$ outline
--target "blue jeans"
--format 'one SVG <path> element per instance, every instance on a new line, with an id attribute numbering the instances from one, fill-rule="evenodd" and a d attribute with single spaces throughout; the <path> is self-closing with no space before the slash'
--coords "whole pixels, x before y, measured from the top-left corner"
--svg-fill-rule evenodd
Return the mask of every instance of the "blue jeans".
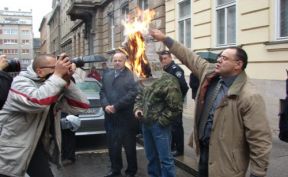
<path id="1" fill-rule="evenodd" d="M 174 161 L 173 157 L 171 153 L 171 126 L 166 127 L 162 127 L 158 122 L 156 122 L 151 125 L 143 124 L 142 126 L 142 130 L 144 141 L 144 147 L 146 156 L 149 162 L 148 163 L 148 173 L 150 177 L 175 177 L 176 175 Z"/>

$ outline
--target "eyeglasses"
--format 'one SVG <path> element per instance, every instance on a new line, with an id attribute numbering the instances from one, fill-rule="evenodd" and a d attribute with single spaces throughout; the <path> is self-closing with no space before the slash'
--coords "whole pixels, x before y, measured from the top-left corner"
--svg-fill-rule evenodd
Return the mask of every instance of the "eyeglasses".
<path id="1" fill-rule="evenodd" d="M 47 68 L 55 69 L 55 66 L 43 66 L 38 68 L 42 69 Z"/>
<path id="2" fill-rule="evenodd" d="M 231 59 L 223 55 L 219 55 L 218 58 L 219 59 L 223 60 L 224 61 L 229 61 L 227 60 L 234 61 L 239 61 L 239 59 Z"/>

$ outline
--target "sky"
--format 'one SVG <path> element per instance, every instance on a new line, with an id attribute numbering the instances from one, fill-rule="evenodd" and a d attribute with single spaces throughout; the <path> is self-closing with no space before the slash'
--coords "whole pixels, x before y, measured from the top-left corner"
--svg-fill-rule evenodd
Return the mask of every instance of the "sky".
<path id="1" fill-rule="evenodd" d="M 30 11 L 30 9 L 32 9 L 33 29 L 34 36 L 35 38 L 39 38 L 40 37 L 39 28 L 43 17 L 52 10 L 52 0 L 1 0 L 0 3 L 0 9 L 2 10 L 5 8 L 3 7 L 8 7 L 8 9 L 14 11 L 18 11 L 18 9 L 21 9 L 21 11 Z"/>

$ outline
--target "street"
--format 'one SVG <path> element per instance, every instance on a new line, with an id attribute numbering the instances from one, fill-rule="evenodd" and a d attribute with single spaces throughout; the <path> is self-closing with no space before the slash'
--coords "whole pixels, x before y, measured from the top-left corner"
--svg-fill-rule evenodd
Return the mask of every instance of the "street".
<path id="1" fill-rule="evenodd" d="M 105 147 L 105 139 L 103 135 L 98 137 L 94 136 L 88 137 L 84 137 L 86 138 L 80 140 L 77 137 L 77 143 L 81 142 L 81 145 L 78 145 L 77 155 L 77 159 L 75 164 L 63 167 L 62 169 L 58 169 L 54 166 L 52 166 L 53 172 L 56 177 L 101 177 L 105 175 L 109 170 L 110 163 L 107 149 Z M 136 177 L 148 177 L 146 168 L 147 162 L 144 151 L 143 147 L 141 145 L 137 145 L 138 171 Z M 193 177 L 193 176 L 180 169 L 176 167 L 176 176 L 179 177 Z M 123 163 L 124 167 L 122 171 L 122 175 L 125 175 L 124 170 L 125 172 L 126 162 L 124 151 L 122 155 L 123 159 Z"/>

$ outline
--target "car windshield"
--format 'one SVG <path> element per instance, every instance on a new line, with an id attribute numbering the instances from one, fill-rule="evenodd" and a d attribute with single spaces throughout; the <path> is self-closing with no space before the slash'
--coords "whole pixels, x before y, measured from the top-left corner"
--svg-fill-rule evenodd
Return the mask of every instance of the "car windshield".
<path id="1" fill-rule="evenodd" d="M 77 83 L 77 85 L 80 89 L 82 91 L 85 93 L 99 93 L 100 91 L 100 85 L 95 81 L 96 82 L 92 81 L 87 81 L 83 82 Z"/>

